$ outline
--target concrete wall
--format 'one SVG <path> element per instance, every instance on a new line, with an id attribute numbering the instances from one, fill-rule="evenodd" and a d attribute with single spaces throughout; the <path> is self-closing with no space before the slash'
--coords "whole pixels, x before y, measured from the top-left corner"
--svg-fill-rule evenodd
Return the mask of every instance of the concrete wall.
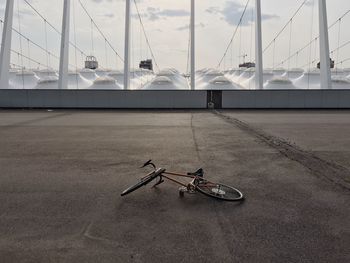
<path id="1" fill-rule="evenodd" d="M 16 90 L 2 89 L 0 92 L 0 107 L 7 108 L 147 108 L 163 108 L 184 109 L 188 108 L 201 109 L 207 108 L 207 91 L 124 91 L 90 90 Z M 223 91 L 222 96 L 222 108 L 256 108 L 260 109 L 287 108 L 350 108 L 350 90 L 246 90 L 237 90 L 233 91 Z"/>
<path id="2" fill-rule="evenodd" d="M 253 90 L 238 90 L 236 91 L 223 91 L 222 97 L 223 99 L 223 108 L 257 108 L 262 109 L 285 108 L 303 109 L 314 108 L 350 108 L 350 90 Z"/>
<path id="3" fill-rule="evenodd" d="M 68 108 L 180 108 L 206 108 L 207 104 L 207 91 L 131 91 L 91 90 L 8 90 L 0 90 L 0 107 L 17 108 Z"/>

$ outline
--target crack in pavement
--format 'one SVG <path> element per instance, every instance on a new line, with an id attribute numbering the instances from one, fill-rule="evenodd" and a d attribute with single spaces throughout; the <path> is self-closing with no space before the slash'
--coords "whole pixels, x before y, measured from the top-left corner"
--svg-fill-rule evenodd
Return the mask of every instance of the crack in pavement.
<path id="1" fill-rule="evenodd" d="M 280 152 L 281 154 L 289 159 L 297 162 L 305 167 L 310 170 L 312 174 L 318 177 L 324 178 L 350 191 L 350 171 L 346 168 L 342 166 L 332 162 L 322 159 L 311 152 L 304 150 L 296 145 L 293 145 L 289 142 L 281 138 L 276 137 L 250 125 L 236 118 L 228 116 L 218 111 L 212 111 L 215 115 L 238 128 L 263 142 Z"/>
<path id="2" fill-rule="evenodd" d="M 199 153 L 199 148 L 196 138 L 195 132 L 195 128 L 193 124 L 193 118 L 194 116 L 192 112 L 191 115 L 191 124 L 190 122 L 192 134 L 195 148 L 196 153 L 198 161 L 202 161 L 201 160 Z"/>

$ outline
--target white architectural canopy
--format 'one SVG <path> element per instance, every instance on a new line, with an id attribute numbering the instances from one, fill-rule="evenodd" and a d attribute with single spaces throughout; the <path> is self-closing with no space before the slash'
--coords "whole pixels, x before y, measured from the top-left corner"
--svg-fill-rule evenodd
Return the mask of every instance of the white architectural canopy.
<path id="1" fill-rule="evenodd" d="M 237 88 L 241 82 L 246 87 L 255 87 L 255 89 L 263 89 L 267 81 L 272 80 L 271 74 L 274 73 L 274 77 L 290 78 L 294 86 L 300 87 L 306 84 L 323 89 L 330 89 L 333 83 L 344 86 L 348 81 L 346 71 L 331 74 L 330 65 L 330 57 L 327 14 L 326 0 L 318 0 L 319 30 L 320 70 L 319 74 L 309 71 L 303 72 L 299 69 L 279 70 L 275 68 L 273 72 L 265 72 L 263 66 L 262 27 L 261 0 L 255 0 L 255 68 L 244 70 L 240 69 L 227 71 L 224 74 L 214 69 L 196 73 L 196 49 L 195 32 L 196 26 L 195 12 L 196 4 L 195 0 L 191 0 L 189 6 L 191 16 L 190 23 L 190 75 L 188 79 L 178 73 L 168 76 L 161 71 L 158 75 L 138 73 L 130 74 L 130 68 L 131 6 L 132 0 L 126 0 L 125 11 L 125 37 L 124 70 L 123 74 L 106 70 L 95 71 L 90 69 L 86 69 L 73 73 L 68 71 L 69 66 L 70 32 L 71 23 L 70 18 L 71 12 L 71 0 L 63 0 L 61 42 L 58 75 L 54 70 L 48 69 L 43 72 L 31 72 L 35 70 L 18 72 L 13 75 L 10 84 L 10 64 L 14 9 L 14 0 L 6 0 L 5 19 L 4 19 L 0 60 L 0 88 L 6 88 L 19 82 L 18 77 L 28 82 L 22 87 L 39 87 L 46 83 L 61 89 L 72 88 L 74 79 L 84 87 L 91 83 L 90 87 L 98 85 L 104 85 L 108 82 L 112 87 L 127 89 L 134 87 L 151 86 L 152 78 L 157 77 L 153 81 L 153 85 L 162 85 L 170 79 L 171 83 L 178 87 L 194 89 L 202 82 L 209 85 L 232 84 Z M 269 84 L 287 83 L 276 79 Z M 341 75 L 342 79 L 338 78 L 332 80 L 332 75 Z M 314 84 L 315 78 L 319 78 L 320 85 Z M 38 85 L 32 85 L 37 79 Z M 123 77 L 123 83 L 120 82 Z"/>

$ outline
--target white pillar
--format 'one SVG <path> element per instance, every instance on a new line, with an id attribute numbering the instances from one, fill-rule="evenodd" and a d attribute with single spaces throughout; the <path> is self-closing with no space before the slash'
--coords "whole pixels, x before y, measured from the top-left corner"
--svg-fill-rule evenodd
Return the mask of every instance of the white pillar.
<path id="1" fill-rule="evenodd" d="M 58 85 L 59 89 L 66 89 L 68 86 L 68 76 L 69 54 L 69 45 L 70 23 L 70 0 L 64 0 L 63 18 L 62 23 L 61 47 L 60 54 L 59 78 L 59 82 Z"/>
<path id="2" fill-rule="evenodd" d="M 126 0 L 126 4 L 125 21 L 125 33 L 124 60 L 124 89 L 127 90 L 129 89 L 130 83 L 130 0 Z"/>
<path id="3" fill-rule="evenodd" d="M 191 32 L 191 89 L 194 90 L 195 90 L 195 0 L 191 0 L 191 24 L 190 28 Z"/>
<path id="4" fill-rule="evenodd" d="M 327 9 L 326 4 L 326 0 L 319 0 L 319 20 L 320 42 L 320 62 L 321 84 L 321 89 L 331 89 L 332 87 L 331 81 L 330 58 L 329 43 L 328 28 Z"/>
<path id="5" fill-rule="evenodd" d="M 12 30 L 13 18 L 14 0 L 7 0 L 6 2 L 6 6 L 3 31 L 2 37 L 2 41 L 0 57 L 0 89 L 4 89 L 8 88 L 9 84 L 9 73 L 11 53 Z"/>
<path id="6" fill-rule="evenodd" d="M 256 89 L 263 89 L 263 65 L 262 44 L 262 27 L 261 22 L 262 24 L 261 11 L 261 0 L 256 0 L 255 3 L 255 54 L 256 58 L 255 73 L 255 81 L 256 81 L 255 85 Z"/>

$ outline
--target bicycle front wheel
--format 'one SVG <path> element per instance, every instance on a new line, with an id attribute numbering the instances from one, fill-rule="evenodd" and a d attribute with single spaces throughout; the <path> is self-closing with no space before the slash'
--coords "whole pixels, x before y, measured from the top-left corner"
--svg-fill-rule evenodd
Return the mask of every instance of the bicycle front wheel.
<path id="1" fill-rule="evenodd" d="M 132 192 L 133 192 L 153 180 L 152 177 L 149 177 L 144 180 L 142 180 L 136 184 L 128 188 L 121 193 L 121 196 L 124 196 Z"/>
<path id="2" fill-rule="evenodd" d="M 210 197 L 225 201 L 242 201 L 244 198 L 242 192 L 237 189 L 233 187 L 218 183 L 213 183 L 209 181 L 202 181 L 196 186 L 196 190 L 205 195 Z"/>
<path id="3" fill-rule="evenodd" d="M 157 171 L 153 172 L 144 178 L 140 180 L 140 182 L 128 188 L 121 193 L 121 196 L 124 196 L 132 192 L 133 192 L 141 187 L 146 185 L 155 179 L 165 171 L 165 169 L 158 169 Z"/>

